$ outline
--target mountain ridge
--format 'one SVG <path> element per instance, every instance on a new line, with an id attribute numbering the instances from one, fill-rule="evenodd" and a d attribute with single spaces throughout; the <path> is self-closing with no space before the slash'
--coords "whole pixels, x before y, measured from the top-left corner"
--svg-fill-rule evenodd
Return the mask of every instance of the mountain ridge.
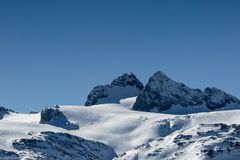
<path id="1" fill-rule="evenodd" d="M 45 160 L 49 159 L 70 160 L 86 159 L 113 160 L 163 160 L 176 159 L 183 160 L 187 159 L 200 160 L 223 160 L 227 158 L 233 160 L 238 160 L 240 155 L 240 128 L 239 121 L 240 107 L 239 100 L 235 97 L 230 95 L 219 89 L 207 87 L 204 91 L 197 89 L 193 89 L 182 83 L 177 82 L 171 79 L 162 72 L 156 72 L 149 80 L 144 88 L 142 84 L 133 73 L 122 75 L 113 80 L 111 84 L 103 86 L 103 92 L 106 88 L 107 97 L 100 97 L 102 90 L 94 90 L 89 99 L 92 104 L 90 107 L 82 106 L 65 106 L 59 105 L 44 108 L 41 112 L 37 113 L 27 114 L 17 113 L 4 107 L 0 108 L 0 112 L 3 116 L 0 120 L 0 158 L 10 158 L 18 160 L 30 159 L 35 160 L 40 159 Z M 137 92 L 131 92 L 132 89 Z"/>
<path id="2" fill-rule="evenodd" d="M 208 87 L 203 90 L 197 89 L 193 89 L 189 87 L 182 83 L 174 81 L 163 73 L 159 71 L 152 75 L 149 80 L 144 89 L 137 98 L 135 103 L 133 107 L 134 110 L 145 111 L 151 111 L 153 108 L 161 112 L 170 109 L 174 105 L 179 105 L 183 107 L 188 107 L 206 104 L 206 107 L 212 110 L 224 107 L 230 103 L 240 103 L 240 100 L 233 96 L 219 89 L 213 87 L 213 88 Z"/>
<path id="3" fill-rule="evenodd" d="M 129 73 L 125 73 L 120 76 L 119 76 L 113 80 L 112 81 L 110 84 L 104 85 L 99 85 L 95 87 L 92 89 L 87 97 L 87 101 L 85 102 L 85 106 L 89 106 L 97 104 L 110 103 L 119 103 L 120 100 L 125 98 L 137 96 L 144 87 L 141 81 L 139 81 L 137 77 L 132 73 L 131 72 Z"/>
<path id="4" fill-rule="evenodd" d="M 92 91 L 89 94 L 85 106 L 90 106 L 95 104 L 114 103 L 119 103 L 121 99 L 136 96 L 137 98 L 135 103 L 131 109 L 141 111 L 165 111 L 169 109 L 175 105 L 179 105 L 183 107 L 188 107 L 197 106 L 205 104 L 208 109 L 213 110 L 224 107 L 228 104 L 235 103 L 240 103 L 239 99 L 217 88 L 213 87 L 206 87 L 203 91 L 199 89 L 194 89 L 189 87 L 182 83 L 173 80 L 161 71 L 157 71 L 151 76 L 145 86 L 142 83 L 133 73 L 126 73 L 114 79 L 110 85 L 101 85 L 94 87 Z M 132 91 L 134 91 L 134 94 L 128 94 Z M 122 92 L 121 90 L 125 90 L 127 92 Z M 127 87 L 132 86 L 129 88 Z"/>

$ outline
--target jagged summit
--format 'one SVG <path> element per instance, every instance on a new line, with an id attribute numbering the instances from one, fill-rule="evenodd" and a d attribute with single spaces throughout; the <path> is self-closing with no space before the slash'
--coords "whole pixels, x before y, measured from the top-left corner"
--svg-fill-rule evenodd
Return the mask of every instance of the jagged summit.
<path id="1" fill-rule="evenodd" d="M 111 82 L 111 84 L 105 85 L 101 85 L 94 87 L 88 96 L 85 106 L 90 106 L 95 104 L 112 103 L 118 103 L 122 99 L 132 97 L 137 97 L 136 101 L 133 106 L 133 110 L 146 111 L 164 111 L 168 110 L 173 106 L 179 106 L 183 107 L 196 106 L 204 105 L 208 109 L 212 110 L 224 107 L 228 104 L 233 103 L 240 103 L 240 100 L 233 96 L 219 89 L 215 88 L 207 88 L 203 91 L 199 89 L 194 89 L 189 87 L 182 83 L 173 80 L 161 71 L 157 71 L 150 77 L 148 82 L 145 87 L 143 85 L 137 78 L 133 73 L 126 73 L 118 77 Z"/>
<path id="2" fill-rule="evenodd" d="M 193 89 L 188 87 L 182 83 L 177 82 L 173 80 L 168 77 L 163 73 L 159 71 L 158 71 L 151 77 L 150 78 L 143 91 L 138 97 L 133 107 L 134 110 L 150 111 L 153 107 L 158 107 L 158 110 L 161 111 L 169 109 L 172 105 L 176 105 L 178 104 L 182 106 L 190 106 L 203 104 L 202 103 L 205 97 L 204 96 L 201 90 L 197 89 Z"/>
<path id="3" fill-rule="evenodd" d="M 152 78 L 153 79 L 162 79 L 169 80 L 170 79 L 167 75 L 160 71 L 157 71 L 157 73 L 156 71 L 150 79 Z"/>
<path id="4" fill-rule="evenodd" d="M 133 107 L 134 110 L 146 111 L 150 111 L 154 109 L 156 111 L 164 111 L 170 109 L 174 105 L 179 105 L 183 107 L 191 106 L 195 106 L 205 104 L 210 109 L 214 109 L 223 107 L 229 103 L 240 103 L 240 101 L 235 97 L 230 95 L 219 89 L 215 88 L 206 88 L 204 92 L 199 89 L 193 89 L 189 87 L 182 83 L 177 82 L 173 80 L 168 77 L 162 72 L 158 71 L 150 78 L 144 89 L 137 98 L 135 103 Z"/>
<path id="5" fill-rule="evenodd" d="M 138 96 L 140 92 L 144 87 L 143 85 L 133 73 L 124 73 L 124 74 L 118 77 L 112 81 L 110 85 L 99 85 L 93 88 L 93 89 L 88 96 L 86 101 L 85 106 L 90 106 L 95 104 L 110 103 L 119 103 L 120 100 L 126 98 L 131 97 Z"/>
<path id="6" fill-rule="evenodd" d="M 144 88 L 143 84 L 139 81 L 135 75 L 131 72 L 132 73 L 125 73 L 122 75 L 118 77 L 111 82 L 111 85 L 119 86 L 123 87 L 128 86 L 135 86 L 141 90 Z"/>

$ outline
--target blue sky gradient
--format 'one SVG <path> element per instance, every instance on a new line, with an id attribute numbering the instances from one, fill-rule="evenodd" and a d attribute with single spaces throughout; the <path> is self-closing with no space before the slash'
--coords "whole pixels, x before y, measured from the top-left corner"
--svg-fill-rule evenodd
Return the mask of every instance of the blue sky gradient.
<path id="1" fill-rule="evenodd" d="M 126 72 L 134 72 L 145 84 L 154 71 L 161 70 L 172 78 L 185 83 L 191 87 L 203 89 L 208 86 L 214 86 L 222 89 L 240 98 L 240 90 L 239 86 L 240 78 L 239 70 L 240 66 L 240 0 L 230 0 L 172 1 L 113 0 L 105 1 L 92 0 L 86 1 L 74 1 L 48 0 L 34 1 L 30 0 L 14 1 L 2 0 L 0 6 L 0 104 L 20 112 L 39 111 L 43 107 L 56 104 L 83 104 L 89 92 L 95 85 L 108 83 L 114 78 Z"/>

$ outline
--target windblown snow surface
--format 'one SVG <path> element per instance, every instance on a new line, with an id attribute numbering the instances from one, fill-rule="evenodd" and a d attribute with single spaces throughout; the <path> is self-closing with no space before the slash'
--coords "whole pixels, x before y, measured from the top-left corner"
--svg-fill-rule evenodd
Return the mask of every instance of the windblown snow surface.
<path id="1" fill-rule="evenodd" d="M 184 112 L 178 115 L 175 113 L 179 113 L 177 105 L 175 112 L 173 108 L 169 112 L 161 113 L 141 112 L 131 110 L 136 97 L 126 99 L 121 100 L 120 104 L 107 104 L 95 105 L 90 107 L 78 106 L 60 106 L 59 110 L 67 117 L 68 121 L 79 126 L 77 130 L 69 130 L 47 124 L 40 124 L 40 113 L 32 114 L 25 114 L 11 113 L 5 116 L 0 122 L 0 160 L 3 153 L 5 156 L 7 151 L 9 155 L 20 155 L 21 159 L 27 158 L 34 159 L 34 153 L 32 157 L 25 146 L 32 144 L 30 140 L 34 138 L 43 142 L 43 140 L 53 140 L 47 136 L 57 133 L 60 135 L 56 137 L 63 136 L 61 133 L 66 133 L 66 140 L 71 135 L 76 139 L 80 138 L 87 139 L 86 144 L 89 140 L 93 144 L 100 142 L 101 145 L 106 144 L 104 151 L 106 155 L 98 156 L 102 159 L 129 160 L 143 160 L 147 159 L 154 160 L 168 160 L 172 159 L 188 160 L 223 159 L 228 159 L 235 160 L 239 159 L 240 153 L 240 120 L 240 106 L 231 103 L 222 110 L 215 111 L 210 112 L 206 107 L 202 106 L 191 107 L 191 114 Z M 46 148 L 38 150 L 42 152 L 53 149 L 44 147 Z M 64 159 L 80 159 L 75 157 L 65 157 Z M 118 156 L 113 156 L 114 154 L 111 148 L 115 151 Z M 56 145 L 65 145 L 62 142 Z M 56 157 L 61 159 L 61 155 Z M 89 149 L 87 144 L 85 148 Z M 77 150 L 79 148 L 73 147 Z"/>

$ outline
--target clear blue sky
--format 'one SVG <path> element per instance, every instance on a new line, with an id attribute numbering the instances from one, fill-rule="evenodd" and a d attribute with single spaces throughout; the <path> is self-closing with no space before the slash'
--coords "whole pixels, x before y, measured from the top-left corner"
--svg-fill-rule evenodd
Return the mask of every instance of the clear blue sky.
<path id="1" fill-rule="evenodd" d="M 91 0 L 76 1 L 44 0 L 0 0 L 0 104 L 21 112 L 27 112 L 33 110 L 39 111 L 42 107 L 57 104 L 83 104 L 89 92 L 95 85 L 109 83 L 112 79 L 125 72 L 133 72 L 145 83 L 155 71 L 160 70 L 164 72 L 175 80 L 183 82 L 192 87 L 202 89 L 208 86 L 214 86 L 222 89 L 240 98 L 240 8 L 240 0 L 227 0 L 167 1 L 152 0 L 148 1 L 134 0 L 111 0 L 107 1 Z"/>

